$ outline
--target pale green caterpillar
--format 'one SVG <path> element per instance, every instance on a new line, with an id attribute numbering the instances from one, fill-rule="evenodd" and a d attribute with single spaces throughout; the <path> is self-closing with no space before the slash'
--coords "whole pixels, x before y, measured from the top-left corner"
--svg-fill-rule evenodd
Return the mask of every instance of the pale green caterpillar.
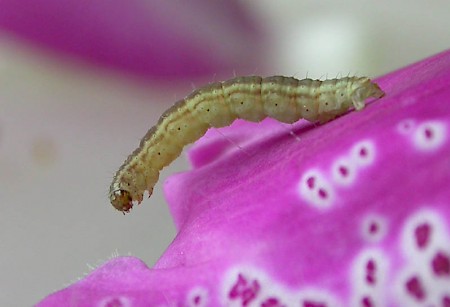
<path id="1" fill-rule="evenodd" d="M 385 93 L 367 77 L 348 77 L 323 81 L 307 79 L 299 80 L 291 77 L 275 76 L 264 78 L 256 76 L 247 76 L 210 84 L 196 90 L 184 99 L 179 101 L 162 115 L 158 123 L 150 129 L 141 141 L 139 146 L 126 160 L 116 173 L 110 187 L 110 201 L 118 211 L 129 212 L 135 202 L 140 203 L 146 190 L 151 194 L 158 179 L 160 170 L 169 164 L 179 156 L 184 146 L 195 141 L 205 134 L 209 127 L 223 127 L 229 125 L 238 118 L 254 122 L 258 122 L 267 117 L 286 123 L 293 123 L 302 118 L 312 122 L 318 121 L 324 123 L 344 113 L 353 106 L 357 110 L 362 110 L 368 97 L 381 98 Z"/>

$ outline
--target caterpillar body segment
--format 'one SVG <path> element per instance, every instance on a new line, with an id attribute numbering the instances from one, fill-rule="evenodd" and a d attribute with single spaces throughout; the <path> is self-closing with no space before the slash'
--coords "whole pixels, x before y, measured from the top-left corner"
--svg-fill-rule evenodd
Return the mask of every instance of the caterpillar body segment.
<path id="1" fill-rule="evenodd" d="M 348 77 L 321 81 L 309 79 L 299 80 L 291 77 L 275 76 L 264 78 L 258 76 L 236 77 L 228 81 L 212 83 L 196 90 L 167 110 L 161 117 L 156 125 L 149 130 L 141 141 L 139 146 L 126 160 L 116 173 L 111 184 L 109 196 L 112 204 L 118 211 L 129 212 L 135 202 L 140 203 L 143 199 L 143 193 L 147 190 L 150 196 L 159 177 L 160 170 L 169 164 L 180 155 L 185 145 L 189 144 L 203 136 L 210 127 L 223 127 L 229 125 L 238 118 L 257 123 L 268 116 L 284 123 L 293 123 L 302 118 L 312 122 L 318 121 L 324 123 L 348 111 L 353 106 L 357 111 L 363 108 L 368 97 L 379 98 L 385 94 L 377 84 L 366 77 Z"/>

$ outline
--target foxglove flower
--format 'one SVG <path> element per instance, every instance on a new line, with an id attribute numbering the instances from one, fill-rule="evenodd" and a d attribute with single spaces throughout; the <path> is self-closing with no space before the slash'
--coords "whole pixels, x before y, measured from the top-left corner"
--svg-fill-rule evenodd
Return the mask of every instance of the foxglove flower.
<path id="1" fill-rule="evenodd" d="M 352 112 L 324 125 L 314 125 L 301 121 L 291 126 L 268 119 L 259 124 L 239 121 L 226 128 L 210 131 L 188 152 L 194 170 L 172 176 L 166 182 L 164 188 L 178 232 L 177 236 L 153 268 L 148 268 L 141 260 L 131 257 L 119 257 L 111 260 L 80 281 L 45 298 L 38 306 L 290 306 L 313 307 L 358 306 L 364 307 L 387 306 L 450 306 L 450 55 L 448 51 L 375 80 L 386 93 L 386 97 L 370 102 L 362 112 Z"/>

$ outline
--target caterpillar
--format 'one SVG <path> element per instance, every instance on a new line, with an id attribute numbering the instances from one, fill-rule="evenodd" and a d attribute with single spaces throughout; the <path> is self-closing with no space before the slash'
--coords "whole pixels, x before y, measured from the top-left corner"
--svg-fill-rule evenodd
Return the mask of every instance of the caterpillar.
<path id="1" fill-rule="evenodd" d="M 184 146 L 195 141 L 205 134 L 210 127 L 223 127 L 229 125 L 238 118 L 257 123 L 268 116 L 284 123 L 293 123 L 302 118 L 309 121 L 324 123 L 346 112 L 352 106 L 357 110 L 363 110 L 367 97 L 380 98 L 385 94 L 378 85 L 366 77 L 347 77 L 322 81 L 309 79 L 299 80 L 291 77 L 273 76 L 264 78 L 257 76 L 246 76 L 210 84 L 195 90 L 185 98 L 177 102 L 162 115 L 157 124 L 146 133 L 139 146 L 126 160 L 115 174 L 110 189 L 109 196 L 111 204 L 119 211 L 129 212 L 135 202 L 139 204 L 143 199 L 143 193 L 147 190 L 150 196 L 159 177 L 160 170 L 169 164 L 179 156 Z"/>

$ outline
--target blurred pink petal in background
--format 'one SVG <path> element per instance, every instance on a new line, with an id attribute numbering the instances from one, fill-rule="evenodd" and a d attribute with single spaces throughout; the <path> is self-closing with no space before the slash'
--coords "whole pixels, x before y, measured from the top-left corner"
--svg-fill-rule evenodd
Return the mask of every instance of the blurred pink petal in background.
<path id="1" fill-rule="evenodd" d="M 235 69 L 244 66 L 254 69 L 259 57 L 258 53 L 260 36 L 243 8 L 234 1 L 224 1 L 214 2 L 203 0 L 193 2 L 175 1 L 154 1 L 134 0 L 130 1 L 40 0 L 0 0 L 0 30 L 15 37 L 20 38 L 55 52 L 99 66 L 113 69 L 143 77 L 160 79 L 191 78 L 198 76 L 206 76 L 210 78 L 218 73 L 225 72 L 230 73 Z"/>
<path id="2" fill-rule="evenodd" d="M 450 306 L 450 107 L 450 52 L 446 52 L 377 79 L 387 96 L 371 103 L 362 112 L 353 112 L 324 125 L 316 126 L 301 121 L 292 128 L 299 139 L 289 134 L 290 127 L 269 119 L 258 124 L 239 121 L 219 133 L 211 129 L 189 153 L 195 167 L 192 171 L 172 176 L 166 181 L 165 190 L 179 234 L 152 270 L 136 258 L 122 257 L 111 260 L 80 281 L 45 298 L 38 306 L 159 306 L 163 305 L 180 306 L 324 306 Z M 233 144 L 224 139 L 223 134 L 234 140 Z"/>

